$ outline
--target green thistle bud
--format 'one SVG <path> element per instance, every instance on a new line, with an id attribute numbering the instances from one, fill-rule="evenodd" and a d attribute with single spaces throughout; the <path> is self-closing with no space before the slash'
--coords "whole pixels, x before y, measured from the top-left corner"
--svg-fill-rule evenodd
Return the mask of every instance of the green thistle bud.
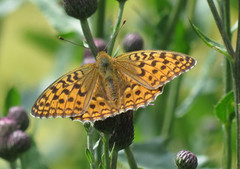
<path id="1" fill-rule="evenodd" d="M 63 5 L 65 10 L 68 15 L 81 20 L 90 17 L 97 9 L 97 0 L 63 0 Z"/>
<path id="2" fill-rule="evenodd" d="M 16 122 L 19 126 L 20 128 L 18 129 L 25 131 L 29 125 L 29 119 L 26 111 L 23 107 L 19 106 L 13 106 L 15 107 L 11 107 L 8 113 L 8 116 L 7 117 L 12 119 L 16 121 Z"/>
<path id="3" fill-rule="evenodd" d="M 16 122 L 16 121 L 10 118 L 6 117 L 5 117 L 1 119 L 0 120 L 0 137 L 5 137 L 10 134 L 14 131 L 18 129 L 19 127 Z"/>
<path id="4" fill-rule="evenodd" d="M 175 158 L 176 165 L 178 166 L 178 169 L 196 169 L 198 164 L 197 157 L 192 153 L 189 151 L 184 150 L 180 151 L 176 156 L 176 160 Z"/>
<path id="5" fill-rule="evenodd" d="M 123 47 L 126 52 L 136 51 L 138 50 L 142 50 L 143 48 L 143 44 L 144 44 L 143 40 L 141 36 L 135 33 L 131 33 L 129 34 L 128 34 L 124 37 L 123 42 Z"/>

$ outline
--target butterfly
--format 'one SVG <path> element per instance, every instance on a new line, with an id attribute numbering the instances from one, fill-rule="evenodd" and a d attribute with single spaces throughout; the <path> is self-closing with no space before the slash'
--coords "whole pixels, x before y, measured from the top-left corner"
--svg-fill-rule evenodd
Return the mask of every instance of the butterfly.
<path id="1" fill-rule="evenodd" d="M 94 122 L 98 120 L 102 120 L 130 110 L 135 110 L 140 107 L 144 107 L 156 99 L 157 96 L 162 93 L 164 85 L 176 77 L 192 68 L 197 63 L 194 59 L 184 54 L 175 52 L 156 50 L 143 50 L 123 54 L 114 58 L 109 56 L 105 51 L 101 51 L 98 53 L 96 63 L 88 64 L 77 68 L 62 76 L 49 86 L 38 98 L 32 107 L 31 114 L 35 117 L 41 118 L 56 117 L 69 117 L 73 120 L 84 122 Z"/>

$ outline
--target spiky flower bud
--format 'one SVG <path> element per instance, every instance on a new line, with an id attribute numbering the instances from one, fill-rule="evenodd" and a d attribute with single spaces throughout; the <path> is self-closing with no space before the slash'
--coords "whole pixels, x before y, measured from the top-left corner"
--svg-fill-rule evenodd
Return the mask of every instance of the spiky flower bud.
<path id="1" fill-rule="evenodd" d="M 16 122 L 16 121 L 12 119 L 7 117 L 4 117 L 0 119 L 0 137 L 5 137 L 11 133 L 19 128 L 19 127 Z"/>
<path id="2" fill-rule="evenodd" d="M 29 125 L 29 119 L 26 111 L 23 107 L 19 106 L 13 106 L 15 107 L 11 107 L 8 113 L 8 116 L 6 117 L 11 118 L 16 121 L 16 122 L 19 126 L 20 127 L 19 129 L 23 131 L 25 131 Z"/>
<path id="3" fill-rule="evenodd" d="M 92 54 L 90 50 L 91 49 L 86 48 L 88 49 L 85 49 L 83 63 L 82 63 L 83 65 L 91 63 L 95 63 L 96 61 L 96 60 Z M 106 50 L 106 45 L 107 45 L 105 41 L 104 40 L 99 38 L 95 38 L 94 41 L 95 44 L 99 52 L 100 51 Z"/>
<path id="4" fill-rule="evenodd" d="M 103 120 L 99 120 L 94 122 L 94 128 L 95 128 L 100 131 L 107 134 L 112 134 L 115 129 L 119 124 L 119 115 L 117 115 L 113 117 L 109 117 Z"/>
<path id="5" fill-rule="evenodd" d="M 125 148 L 131 144 L 134 138 L 134 134 L 133 117 L 133 111 L 131 110 L 128 111 L 119 115 L 119 124 L 115 129 L 109 140 L 109 145 L 111 149 L 114 145 L 115 146 L 115 150 L 119 150 L 118 151 Z"/>
<path id="6" fill-rule="evenodd" d="M 178 169 L 196 169 L 198 164 L 197 158 L 194 154 L 189 151 L 185 150 L 183 150 L 177 153 L 179 154 L 176 155 L 176 159 L 175 160 L 176 164 L 178 167 Z"/>
<path id="7" fill-rule="evenodd" d="M 0 157 L 6 160 L 10 161 L 14 161 L 17 159 L 19 155 L 29 149 L 31 145 L 31 142 L 29 136 L 24 132 L 20 130 L 16 130 L 9 135 L 5 137 L 0 137 Z"/>
<path id="8" fill-rule="evenodd" d="M 20 130 L 17 130 L 13 132 L 9 137 L 8 142 L 8 146 L 9 150 L 17 153 L 22 153 L 26 151 L 30 148 L 31 144 L 31 142 L 29 136 L 24 132 Z"/>
<path id="9" fill-rule="evenodd" d="M 135 33 L 130 33 L 126 35 L 123 40 L 123 47 L 126 52 L 136 51 L 139 50 L 143 49 L 144 42 L 143 41 L 143 40 L 141 36 Z"/>
<path id="10" fill-rule="evenodd" d="M 80 19 L 85 19 L 91 16 L 97 9 L 97 0 L 63 0 L 63 5 L 65 10 L 68 15 L 76 18 L 82 20 Z"/>
<path id="11" fill-rule="evenodd" d="M 110 149 L 111 148 L 114 146 L 115 146 L 115 150 L 120 150 L 125 148 L 131 144 L 133 140 L 134 136 L 133 117 L 133 111 L 131 110 L 128 111 L 120 114 L 113 117 L 110 117 L 106 119 L 101 121 L 97 121 L 94 123 L 94 127 L 98 130 L 104 133 L 110 134 L 109 145 Z"/>

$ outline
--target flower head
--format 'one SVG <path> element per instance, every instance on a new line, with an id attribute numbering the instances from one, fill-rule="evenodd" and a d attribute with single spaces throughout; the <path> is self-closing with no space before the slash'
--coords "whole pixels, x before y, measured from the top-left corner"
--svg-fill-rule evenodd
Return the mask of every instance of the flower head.
<path id="1" fill-rule="evenodd" d="M 85 19 L 91 16 L 97 9 L 97 0 L 63 0 L 63 5 L 65 10 L 68 15 L 76 18 L 82 20 L 80 19 Z"/>
<path id="2" fill-rule="evenodd" d="M 123 47 L 126 52 L 135 51 L 143 49 L 143 44 L 144 44 L 143 40 L 141 36 L 135 33 L 130 33 L 126 35 L 123 40 Z"/>
<path id="3" fill-rule="evenodd" d="M 178 169 L 196 169 L 198 164 L 197 158 L 194 154 L 189 151 L 185 150 L 183 150 L 177 153 L 179 154 L 176 155 L 176 159 L 175 160 L 176 164 L 178 167 Z"/>

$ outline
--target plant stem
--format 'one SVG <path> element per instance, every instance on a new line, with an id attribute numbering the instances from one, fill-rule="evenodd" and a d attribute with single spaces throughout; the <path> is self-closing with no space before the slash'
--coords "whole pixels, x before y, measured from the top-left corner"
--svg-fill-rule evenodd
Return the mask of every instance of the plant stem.
<path id="1" fill-rule="evenodd" d="M 213 1 L 214 0 L 207 0 L 208 3 L 212 13 L 217 26 L 222 38 L 226 48 L 229 54 L 233 57 L 235 56 L 235 54 L 231 44 L 230 40 L 227 35 L 224 25 L 218 13 L 215 5 Z"/>
<path id="2" fill-rule="evenodd" d="M 118 151 L 117 150 L 113 150 L 112 158 L 111 163 L 111 169 L 116 169 L 117 167 Z"/>
<path id="3" fill-rule="evenodd" d="M 113 30 L 113 32 L 111 36 L 110 44 L 109 45 L 108 53 L 111 57 L 113 50 L 117 34 L 120 27 L 122 17 L 125 3 L 125 1 L 120 1 L 119 4 L 119 8 L 117 20 Z"/>
<path id="4" fill-rule="evenodd" d="M 229 38 L 231 42 L 231 36 L 232 36 L 231 32 L 231 28 L 230 13 L 230 0 L 223 0 L 224 15 L 223 13 L 224 18 L 223 19 L 226 32 L 228 37 L 229 37 Z"/>
<path id="5" fill-rule="evenodd" d="M 240 62 L 240 22 L 238 22 L 237 42 L 236 45 L 236 53 L 234 65 L 233 69 L 234 85 L 234 89 L 235 103 L 235 107 L 236 125 L 236 129 L 237 135 L 236 139 L 237 145 L 237 169 L 240 169 L 240 118 L 239 120 L 240 116 L 239 108 L 240 102 L 240 70 L 239 66 Z M 238 20 L 240 20 L 240 2 L 238 2 Z"/>
<path id="6" fill-rule="evenodd" d="M 138 169 L 137 164 L 134 158 L 134 155 L 133 154 L 130 146 L 129 146 L 125 148 L 124 151 L 128 161 L 128 163 L 131 169 Z"/>
<path id="7" fill-rule="evenodd" d="M 20 160 L 21 169 L 27 169 L 26 163 L 25 162 L 21 154 L 19 158 Z"/>
<path id="8" fill-rule="evenodd" d="M 96 57 L 98 52 L 98 51 L 97 47 L 96 47 L 91 33 L 87 19 L 81 19 L 80 21 L 83 33 L 85 37 L 91 51 L 94 57 Z"/>
<path id="9" fill-rule="evenodd" d="M 110 164 L 109 149 L 109 136 L 110 138 L 109 134 L 104 133 L 103 142 L 104 140 L 104 150 L 105 164 L 105 169 L 110 169 Z"/>
<path id="10" fill-rule="evenodd" d="M 95 164 L 95 160 L 93 148 L 93 138 L 94 128 L 91 126 L 89 126 L 87 133 L 87 147 L 91 153 L 93 157 L 93 161 L 94 162 L 90 163 L 90 167 L 91 169 L 95 169 L 96 168 Z"/>
<path id="11" fill-rule="evenodd" d="M 170 40 L 173 34 L 173 30 L 175 29 L 177 23 L 180 16 L 180 14 L 187 2 L 187 0 L 179 0 L 177 6 L 176 4 L 176 8 L 170 17 L 169 21 L 165 30 L 167 31 L 164 34 L 163 40 L 161 44 L 160 45 L 161 49 L 166 49 L 169 45 L 171 41 L 172 40 Z"/>
<path id="12" fill-rule="evenodd" d="M 166 143 L 170 138 L 171 136 L 174 119 L 176 107 L 177 106 L 179 90 L 180 86 L 181 80 L 182 77 L 179 77 L 172 82 L 171 82 L 168 94 L 167 106 L 165 112 L 165 117 L 163 123 L 162 133 L 163 137 L 165 140 Z"/>
<path id="13" fill-rule="evenodd" d="M 224 141 L 222 165 L 223 169 L 231 169 L 232 159 L 232 142 L 231 144 L 232 136 L 231 134 L 232 130 L 231 128 L 232 124 L 232 120 L 225 124 L 223 124 Z M 231 43 L 231 32 L 230 13 L 230 1 L 228 0 L 222 0 L 221 3 L 221 8 L 220 12 L 222 17 L 222 19 L 227 35 L 227 36 Z M 226 56 L 224 59 L 224 74 L 223 72 L 224 95 L 228 93 L 228 92 L 232 90 L 232 79 L 233 81 L 231 74 L 231 61 L 230 63 Z"/>
<path id="14" fill-rule="evenodd" d="M 96 37 L 103 38 L 104 38 L 104 30 L 105 14 L 105 8 L 106 0 L 99 0 L 98 5 L 98 11 L 97 20 L 96 33 Z"/>
<path id="15" fill-rule="evenodd" d="M 13 161 L 9 162 L 10 168 L 11 169 L 16 169 L 17 168 L 16 165 L 16 161 L 11 162 Z"/>
<path id="16" fill-rule="evenodd" d="M 232 138 L 231 132 L 232 132 L 231 128 L 232 122 L 228 122 L 230 123 L 227 123 L 223 125 L 224 137 L 224 148 L 223 163 L 223 169 L 231 169 L 232 155 L 232 150 L 231 139 L 232 141 L 231 136 Z"/>

